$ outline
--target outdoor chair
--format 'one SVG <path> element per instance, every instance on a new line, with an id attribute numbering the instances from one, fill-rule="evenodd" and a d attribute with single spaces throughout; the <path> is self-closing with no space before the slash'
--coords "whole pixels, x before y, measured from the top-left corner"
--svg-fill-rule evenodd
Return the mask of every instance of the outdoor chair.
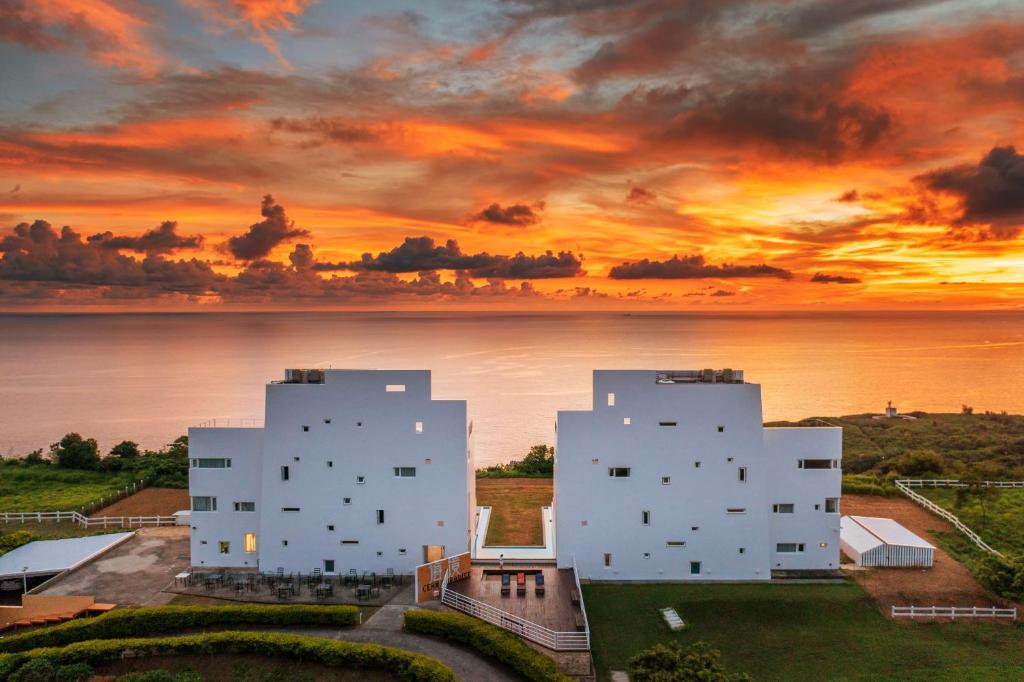
<path id="1" fill-rule="evenodd" d="M 542 597 L 545 593 L 545 586 L 544 577 L 543 573 L 536 573 L 535 576 L 535 594 Z"/>
<path id="2" fill-rule="evenodd" d="M 516 575 L 517 596 L 526 596 L 526 577 L 525 573 L 521 572 Z"/>
<path id="3" fill-rule="evenodd" d="M 501 596 L 509 596 L 511 591 L 511 576 L 504 572 L 501 576 Z"/>

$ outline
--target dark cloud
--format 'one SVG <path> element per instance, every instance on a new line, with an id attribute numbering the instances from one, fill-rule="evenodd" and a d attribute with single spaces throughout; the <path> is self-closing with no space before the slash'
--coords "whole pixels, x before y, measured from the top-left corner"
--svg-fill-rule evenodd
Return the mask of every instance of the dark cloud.
<path id="1" fill-rule="evenodd" d="M 962 212 L 957 221 L 959 226 L 982 225 L 988 226 L 976 236 L 982 239 L 1009 239 L 1017 237 L 1024 228 L 1024 155 L 1018 154 L 1014 146 L 993 147 L 977 165 L 969 164 L 933 171 L 915 179 L 931 190 L 953 194 L 962 200 Z"/>
<path id="2" fill-rule="evenodd" d="M 797 4 L 775 17 L 773 23 L 779 24 L 788 35 L 804 38 L 822 34 L 858 21 L 885 14 L 946 2 L 948 0 L 846 0 L 837 3 L 832 0 L 820 0 L 809 4 Z"/>
<path id="3" fill-rule="evenodd" d="M 48 32 L 42 22 L 29 13 L 25 3 L 21 0 L 0 0 L 0 40 L 14 42 L 41 51 L 47 51 L 61 48 L 66 46 L 67 41 L 62 37 Z"/>
<path id="4" fill-rule="evenodd" d="M 376 254 L 365 253 L 359 261 L 331 264 L 315 264 L 314 268 L 321 271 L 334 270 L 374 271 L 402 273 L 448 270 L 465 271 L 474 277 L 483 278 L 518 279 L 532 279 L 572 277 L 582 273 L 582 260 L 571 252 L 554 253 L 549 251 L 537 256 L 528 256 L 521 252 L 512 256 L 492 255 L 485 252 L 476 254 L 464 254 L 455 240 L 449 240 L 443 245 L 437 245 L 431 237 L 407 237 L 401 245 L 389 251 Z"/>
<path id="5" fill-rule="evenodd" d="M 834 198 L 834 201 L 845 203 L 857 203 L 860 199 L 860 195 L 857 189 L 852 189 L 847 191 L 846 191 Z"/>
<path id="6" fill-rule="evenodd" d="M 655 200 L 657 197 L 656 193 L 639 186 L 635 185 L 630 188 L 625 201 L 632 203 L 648 203 Z"/>
<path id="7" fill-rule="evenodd" d="M 487 222 L 497 224 L 517 226 L 527 226 L 539 223 L 542 219 L 538 212 L 543 210 L 545 206 L 544 202 L 537 202 L 533 207 L 523 204 L 513 204 L 503 207 L 498 203 L 493 203 L 489 206 L 471 215 L 470 220 L 476 222 Z"/>
<path id="8" fill-rule="evenodd" d="M 811 282 L 818 283 L 823 283 L 827 284 L 831 283 L 844 284 L 857 284 L 863 282 L 859 278 L 847 276 L 826 274 L 818 271 L 810 280 Z"/>
<path id="9" fill-rule="evenodd" d="M 665 261 L 653 261 L 648 259 L 620 264 L 611 268 L 609 275 L 612 279 L 694 279 L 715 277 L 720 278 L 768 277 L 776 277 L 782 279 L 792 279 L 792 273 L 787 270 L 763 264 L 757 265 L 738 265 L 725 263 L 720 265 L 706 264 L 704 256 L 698 254 L 684 257 L 675 256 Z"/>
<path id="10" fill-rule="evenodd" d="M 323 140 L 340 143 L 354 143 L 374 141 L 380 139 L 380 132 L 363 125 L 354 124 L 342 118 L 320 117 L 298 118 L 282 118 L 271 120 L 271 126 L 273 130 L 313 136 L 312 145 Z"/>
<path id="11" fill-rule="evenodd" d="M 295 228 L 294 223 L 287 218 L 284 207 L 276 204 L 272 196 L 268 194 L 264 196 L 261 205 L 261 213 L 266 219 L 250 226 L 248 232 L 230 238 L 226 244 L 227 249 L 236 259 L 249 261 L 266 257 L 277 245 L 292 239 L 311 236 L 307 230 Z"/>
<path id="12" fill-rule="evenodd" d="M 710 141 L 731 146 L 744 143 L 769 146 L 785 155 L 798 156 L 833 162 L 851 153 L 863 151 L 875 146 L 893 130 L 893 118 L 886 109 L 862 102 L 842 100 L 819 83 L 811 87 L 779 83 L 768 83 L 741 87 L 722 95 L 708 94 L 687 113 L 681 114 L 665 133 L 666 138 L 692 142 Z"/>
<path id="13" fill-rule="evenodd" d="M 184 249 L 197 249 L 201 247 L 203 242 L 203 237 L 199 235 L 188 237 L 179 235 L 176 231 L 178 223 L 174 221 L 165 221 L 155 228 L 138 237 L 128 236 L 116 236 L 109 231 L 88 236 L 88 241 L 104 248 L 127 250 L 150 254 L 165 254 Z"/>
<path id="14" fill-rule="evenodd" d="M 78 233 L 66 225 L 58 234 L 48 222 L 39 220 L 31 224 L 20 223 L 0 241 L 0 280 L 50 282 L 81 285 L 143 287 L 154 292 L 202 292 L 222 281 L 224 276 L 216 274 L 208 263 L 196 259 L 171 261 L 154 254 L 139 260 L 122 254 L 98 241 L 84 241 Z"/>

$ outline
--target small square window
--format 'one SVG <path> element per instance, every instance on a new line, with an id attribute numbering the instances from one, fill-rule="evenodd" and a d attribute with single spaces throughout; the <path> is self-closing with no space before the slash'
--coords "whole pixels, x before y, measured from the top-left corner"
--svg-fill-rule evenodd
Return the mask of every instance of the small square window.
<path id="1" fill-rule="evenodd" d="M 629 417 L 624 417 L 623 420 L 623 424 L 626 425 L 630 425 L 631 423 L 631 418 Z"/>
<path id="2" fill-rule="evenodd" d="M 694 463 L 694 467 L 696 468 L 700 468 L 701 466 L 701 462 L 699 461 L 695 461 Z"/>
<path id="3" fill-rule="evenodd" d="M 723 433 L 725 430 L 725 426 L 721 425 L 717 426 L 717 432 L 719 433 Z"/>
<path id="4" fill-rule="evenodd" d="M 219 541 L 219 553 L 223 555 L 230 554 L 230 543 L 226 541 Z"/>
<path id="5" fill-rule="evenodd" d="M 335 570 L 335 560 L 323 560 L 323 573 L 333 573 Z"/>
<path id="6" fill-rule="evenodd" d="M 303 425 L 302 427 L 302 431 L 305 432 L 309 432 L 309 428 L 311 428 L 307 425 Z"/>
<path id="7" fill-rule="evenodd" d="M 738 549 L 738 553 L 740 554 L 744 554 L 745 552 L 745 548 L 741 547 Z"/>
<path id="8" fill-rule="evenodd" d="M 352 497 L 344 497 L 343 500 L 343 504 L 346 505 L 351 505 L 352 501 Z"/>
<path id="9" fill-rule="evenodd" d="M 356 423 L 357 427 L 361 427 L 363 426 L 363 422 L 361 421 L 357 421 Z"/>
<path id="10" fill-rule="evenodd" d="M 327 464 L 328 468 L 332 468 L 333 466 L 333 461 L 327 461 Z"/>
<path id="11" fill-rule="evenodd" d="M 333 532 L 335 530 L 335 526 L 333 525 L 327 525 L 327 529 L 329 532 Z"/>
<path id="12" fill-rule="evenodd" d="M 825 512 L 834 514 L 839 512 L 839 498 L 825 498 Z"/>
<path id="13" fill-rule="evenodd" d="M 407 551 L 406 548 L 399 548 L 398 552 L 400 556 L 401 555 L 406 555 Z"/>
<path id="14" fill-rule="evenodd" d="M 324 418 L 323 421 L 326 424 L 331 424 L 331 421 L 333 421 L 329 418 Z"/>
<path id="15" fill-rule="evenodd" d="M 671 477 L 669 476 L 663 476 L 662 475 L 661 480 L 662 485 L 670 485 L 671 483 Z"/>
<path id="16" fill-rule="evenodd" d="M 644 552 L 643 554 L 643 558 L 646 559 L 650 559 L 651 555 L 650 552 Z"/>
<path id="17" fill-rule="evenodd" d="M 293 460 L 297 462 L 300 461 L 300 457 L 299 456 L 295 456 L 294 455 Z"/>
<path id="18" fill-rule="evenodd" d="M 437 526 L 440 527 L 444 527 L 445 523 L 444 520 L 438 520 L 437 522 Z"/>
<path id="19" fill-rule="evenodd" d="M 360 475 L 356 477 L 356 483 L 359 484 L 364 484 L 365 482 L 365 476 Z"/>
<path id="20" fill-rule="evenodd" d="M 427 458 L 424 460 L 425 464 L 432 464 L 432 460 L 431 458 Z"/>
<path id="21" fill-rule="evenodd" d="M 828 547 L 828 543 L 826 542 L 821 542 L 823 543 L 819 543 L 819 547 L 822 548 L 826 548 Z"/>
<path id="22" fill-rule="evenodd" d="M 695 531 L 693 532 L 699 531 L 699 526 L 692 526 L 690 531 Z"/>
<path id="23" fill-rule="evenodd" d="M 288 546 L 288 540 L 284 539 L 286 540 L 282 540 L 282 546 Z"/>
<path id="24" fill-rule="evenodd" d="M 586 520 L 581 520 L 581 527 L 587 527 L 588 525 L 588 521 Z"/>
<path id="25" fill-rule="evenodd" d="M 727 460 L 727 462 L 731 462 L 730 463 L 734 461 L 734 458 L 732 457 L 728 457 Z"/>
<path id="26" fill-rule="evenodd" d="M 376 554 L 377 557 L 381 557 L 383 556 L 383 552 L 381 551 L 377 551 Z"/>
<path id="27" fill-rule="evenodd" d="M 814 507 L 815 511 L 820 510 L 821 506 L 820 504 L 815 504 Z"/>
<path id="28" fill-rule="evenodd" d="M 597 458 L 593 458 L 592 460 L 592 464 L 594 465 L 599 464 L 599 461 L 601 461 Z"/>

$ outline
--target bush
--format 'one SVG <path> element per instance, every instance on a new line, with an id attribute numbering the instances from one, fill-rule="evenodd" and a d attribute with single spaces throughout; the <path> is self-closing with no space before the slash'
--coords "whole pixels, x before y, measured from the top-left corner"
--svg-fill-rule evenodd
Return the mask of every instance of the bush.
<path id="1" fill-rule="evenodd" d="M 95 469 L 99 462 L 98 447 L 95 439 L 83 439 L 79 433 L 68 433 L 57 443 L 51 444 L 51 452 L 59 467 L 74 469 Z"/>
<path id="2" fill-rule="evenodd" d="M 944 470 L 944 461 L 942 456 L 935 451 L 923 449 L 910 451 L 900 456 L 894 463 L 896 469 L 901 475 L 912 477 L 920 477 L 927 474 L 942 474 Z"/>
<path id="3" fill-rule="evenodd" d="M 629 660 L 629 677 L 636 682 L 749 682 L 752 678 L 745 673 L 727 674 L 721 665 L 719 652 L 703 642 L 697 642 L 688 649 L 683 649 L 679 644 L 673 643 L 667 646 L 659 644 L 641 652 Z"/>
<path id="4" fill-rule="evenodd" d="M 484 469 L 477 470 L 476 478 L 508 478 L 512 477 L 549 478 L 553 477 L 554 463 L 554 447 L 541 444 L 533 446 L 522 460 L 515 460 L 503 465 L 493 465 Z"/>
<path id="5" fill-rule="evenodd" d="M 79 641 L 130 637 L 140 633 L 161 634 L 213 627 L 261 625 L 278 627 L 299 625 L 350 626 L 358 622 L 359 607 L 351 606 L 281 605 L 233 605 L 217 607 L 171 606 L 116 610 L 95 618 L 75 620 L 51 627 L 32 631 L 0 640 L 0 652 L 17 652 L 44 647 L 62 646 Z"/>
<path id="6" fill-rule="evenodd" d="M 201 635 L 148 639 L 144 638 L 82 641 L 60 648 L 42 648 L 0 657 L 0 679 L 17 679 L 12 677 L 41 658 L 57 666 L 83 663 L 92 666 L 121 659 L 128 652 L 134 657 L 190 655 L 244 654 L 315 662 L 326 666 L 351 670 L 374 670 L 387 671 L 412 682 L 454 682 L 455 676 L 451 670 L 436 660 L 422 655 L 379 645 L 338 641 L 319 638 L 276 633 L 221 632 Z"/>
<path id="7" fill-rule="evenodd" d="M 36 537 L 31 531 L 23 530 L 19 530 L 12 533 L 6 534 L 0 534 L 0 556 L 23 545 L 33 541 Z"/>
<path id="8" fill-rule="evenodd" d="M 197 673 L 190 671 L 175 673 L 177 674 L 161 669 L 141 672 L 133 672 L 117 677 L 116 682 L 203 682 L 202 677 Z"/>
<path id="9" fill-rule="evenodd" d="M 409 632 L 431 635 L 453 640 L 467 646 L 488 657 L 493 658 L 508 666 L 528 679 L 537 682 L 570 682 L 571 678 L 557 672 L 551 659 L 529 647 L 515 635 L 471 617 L 459 614 L 417 610 L 405 612 L 404 629 Z"/>
<path id="10" fill-rule="evenodd" d="M 23 666 L 14 674 L 10 676 L 9 682 L 88 682 L 93 676 L 93 670 L 89 665 L 82 663 L 58 666 L 48 659 L 35 659 Z"/>
<path id="11" fill-rule="evenodd" d="M 976 568 L 976 575 L 981 583 L 999 596 L 1016 601 L 1024 601 L 1024 557 L 1011 555 L 1004 557 L 999 557 L 995 555 L 987 555 L 978 561 Z"/>

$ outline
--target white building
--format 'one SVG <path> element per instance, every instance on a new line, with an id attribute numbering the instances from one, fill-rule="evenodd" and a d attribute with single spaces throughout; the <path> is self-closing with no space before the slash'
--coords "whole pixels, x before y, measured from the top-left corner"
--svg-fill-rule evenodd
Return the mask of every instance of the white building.
<path id="1" fill-rule="evenodd" d="M 346 573 L 350 570 L 409 573 L 423 561 L 468 550 L 475 513 L 471 435 L 465 401 L 432 400 L 430 371 L 352 370 L 287 370 L 286 380 L 266 386 L 265 426 L 261 428 L 192 427 L 190 431 L 191 554 L 193 567 L 255 568 L 271 571 Z"/>
<path id="2" fill-rule="evenodd" d="M 602 371 L 593 372 L 593 410 L 558 412 L 555 470 L 555 505 L 558 566 L 569 567 L 576 561 L 581 577 L 599 580 L 769 580 L 773 570 L 837 569 L 839 565 L 839 541 L 842 433 L 840 428 L 764 428 L 759 384 L 744 383 L 742 370 Z"/>
<path id="3" fill-rule="evenodd" d="M 933 563 L 934 546 L 892 519 L 887 518 L 856 516 L 842 516 L 841 521 L 841 550 L 858 565 L 872 567 L 931 567 Z"/>

